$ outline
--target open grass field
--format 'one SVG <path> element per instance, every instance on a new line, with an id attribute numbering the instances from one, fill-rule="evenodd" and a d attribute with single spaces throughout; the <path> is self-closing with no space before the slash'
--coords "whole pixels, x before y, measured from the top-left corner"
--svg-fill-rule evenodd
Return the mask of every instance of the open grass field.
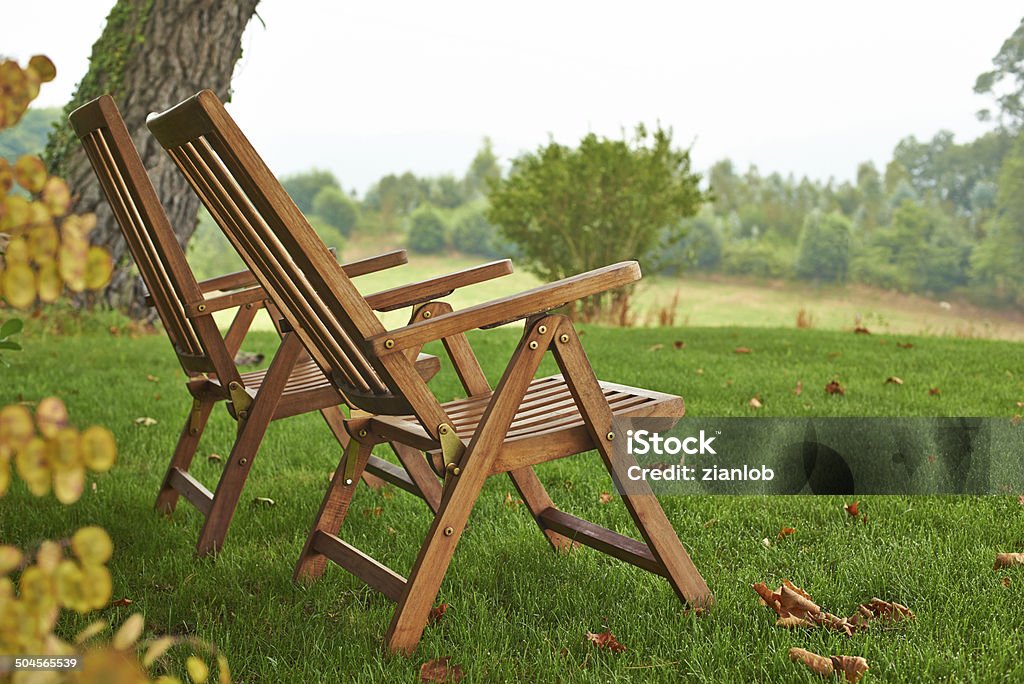
<path id="1" fill-rule="evenodd" d="M 942 306 L 940 301 L 862 286 L 821 286 L 781 281 L 757 282 L 687 273 L 677 278 L 646 274 L 632 298 L 631 311 L 636 326 L 658 326 L 663 312 L 673 314 L 672 324 L 683 326 L 742 326 L 794 328 L 801 309 L 812 328 L 830 330 L 851 330 L 859 324 L 881 333 L 1024 340 L 1024 312 L 986 309 L 955 299 Z M 483 263 L 486 258 L 456 254 L 442 256 L 410 254 L 410 264 L 359 278 L 356 283 L 365 293 L 373 292 Z M 538 286 L 536 277 L 520 270 L 507 277 L 460 290 L 447 299 L 457 308 Z M 345 246 L 344 259 L 356 259 L 403 246 L 397 237 L 358 236 Z M 398 325 L 405 322 L 402 313 L 385 314 L 387 323 Z M 260 325 L 269 330 L 269 320 L 263 319 Z"/>
<path id="2" fill-rule="evenodd" d="M 111 336 L 103 323 L 72 337 L 29 334 L 24 352 L 6 355 L 12 366 L 0 372 L 0 404 L 57 394 L 65 400 L 76 425 L 107 424 L 120 444 L 119 463 L 72 507 L 33 498 L 17 483 L 0 506 L 0 539 L 29 548 L 44 538 L 58 538 L 85 524 L 103 524 L 115 539 L 114 594 L 135 604 L 101 612 L 115 622 L 140 609 L 154 633 L 189 633 L 213 641 L 228 653 L 238 682 L 416 681 L 421 662 L 450 655 L 472 682 L 822 681 L 786 659 L 789 647 L 866 657 L 872 668 L 865 681 L 1021 681 L 1024 677 L 1024 570 L 992 571 L 997 551 L 1024 551 L 1024 510 L 1015 497 L 871 497 L 861 502 L 870 522 L 855 523 L 835 497 L 673 497 L 663 501 L 674 526 L 717 596 L 717 607 L 702 617 L 687 613 L 663 580 L 586 549 L 564 556 L 552 553 L 525 510 L 505 502 L 511 483 L 495 477 L 484 490 L 438 598 L 450 606 L 411 658 L 387 656 L 380 646 L 393 606 L 335 566 L 315 586 L 295 586 L 290 581 L 291 570 L 339 453 L 319 415 L 297 417 L 271 425 L 222 554 L 215 560 L 191 557 L 201 517 L 185 503 L 169 520 L 154 514 L 152 503 L 188 404 L 180 372 L 163 336 Z M 683 394 L 691 415 L 978 415 L 1011 418 L 1024 400 L 1024 354 L 1011 342 L 794 329 L 707 327 L 628 330 L 586 327 L 583 342 L 601 378 Z M 760 580 L 776 587 L 784 577 L 803 587 L 830 612 L 847 615 L 872 596 L 904 603 L 918 615 L 915 622 L 846 638 L 826 631 L 782 630 L 749 587 Z M 401 571 L 411 565 L 430 518 L 421 502 L 395 489 L 360 489 L 341 535 Z M 542 465 L 538 473 L 559 507 L 625 533 L 634 533 L 621 503 L 600 504 L 600 494 L 612 488 L 596 455 Z M 234 424 L 222 409 L 217 412 L 197 456 L 196 472 L 212 485 L 223 466 L 206 458 L 211 453 L 227 454 Z M 518 338 L 512 328 L 470 335 L 492 381 L 497 379 Z M 596 650 L 584 634 L 609 628 L 628 649 L 620 655 Z M 441 398 L 455 397 L 458 383 L 448 368 L 432 385 Z M 276 345 L 272 333 L 257 333 L 244 349 L 268 352 Z M 824 385 L 836 377 L 847 387 L 845 396 L 826 395 Z M 766 548 L 761 539 L 776 539 L 781 527 L 794 527 L 795 534 Z M 132 424 L 141 415 L 159 421 L 148 429 Z M 257 496 L 274 499 L 273 508 L 251 505 Z M 757 412 L 747 404 L 756 393 L 765 406 Z M 883 384 L 889 374 L 904 378 L 903 386 Z M 72 633 L 85 619 L 63 626 Z"/>

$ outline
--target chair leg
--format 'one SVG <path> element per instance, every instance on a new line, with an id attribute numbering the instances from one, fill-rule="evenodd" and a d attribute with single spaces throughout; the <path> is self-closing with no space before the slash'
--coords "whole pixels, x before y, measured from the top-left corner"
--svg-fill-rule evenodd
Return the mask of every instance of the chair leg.
<path id="1" fill-rule="evenodd" d="M 408 446 L 398 443 L 391 443 L 392 448 L 402 465 L 421 493 L 425 502 L 432 512 L 436 514 L 439 508 L 442 495 L 442 488 L 441 483 L 428 464 L 422 452 Z"/>
<path id="2" fill-rule="evenodd" d="M 507 473 L 541 530 L 555 551 L 569 551 L 578 547 L 579 543 L 575 542 L 567 537 L 545 527 L 539 516 L 545 510 L 554 506 L 553 502 L 532 467 L 526 467 Z"/>
<path id="3" fill-rule="evenodd" d="M 314 550 L 313 543 L 318 531 L 336 535 L 345 519 L 359 480 L 371 455 L 374 442 L 359 443 L 351 484 L 346 484 L 343 473 L 350 450 L 337 468 L 323 500 L 315 522 L 308 536 L 293 575 L 293 581 L 318 579 L 323 573 L 327 558 Z"/>
<path id="4" fill-rule="evenodd" d="M 194 399 L 193 409 L 190 413 L 183 428 L 155 503 L 156 510 L 169 516 L 175 510 L 179 495 L 178 491 L 169 484 L 171 471 L 175 469 L 188 471 L 207 423 L 215 401 L 211 399 L 200 400 Z"/>
<path id="5" fill-rule="evenodd" d="M 553 353 L 607 469 L 619 491 L 626 491 L 619 484 L 626 481 L 628 468 L 636 463 L 630 454 L 623 457 L 614 453 L 608 435 L 612 434 L 613 416 L 573 326 L 567 320 L 558 327 L 557 333 L 567 339 L 553 347 Z M 636 493 L 622 496 L 626 507 L 653 555 L 665 566 L 671 586 L 682 601 L 699 608 L 711 607 L 713 595 L 680 541 L 675 531 L 650 487 L 636 482 L 642 487 L 630 486 Z"/>
<path id="6" fill-rule="evenodd" d="M 388 650 L 410 654 L 418 644 L 443 579 L 470 514 L 489 474 L 513 419 L 551 340 L 551 328 L 544 326 L 544 333 L 539 333 L 539 323 L 527 328 L 480 421 L 478 429 L 459 463 L 461 474 L 451 478 L 444 488 L 440 507 L 408 578 L 385 638 Z M 540 341 L 531 348 L 527 343 Z"/>
<path id="7" fill-rule="evenodd" d="M 269 416 L 263 415 L 266 411 L 253 411 L 241 427 L 214 494 L 211 509 L 204 523 L 197 545 L 197 555 L 202 556 L 217 552 L 221 549 L 242 491 L 270 421 Z"/>
<path id="8" fill-rule="evenodd" d="M 340 406 L 320 408 L 320 413 L 344 451 L 347 446 L 350 438 L 344 426 L 344 422 L 346 418 L 342 411 Z M 363 482 L 372 489 L 377 490 L 387 484 L 385 481 L 368 472 L 364 472 L 362 476 Z"/>

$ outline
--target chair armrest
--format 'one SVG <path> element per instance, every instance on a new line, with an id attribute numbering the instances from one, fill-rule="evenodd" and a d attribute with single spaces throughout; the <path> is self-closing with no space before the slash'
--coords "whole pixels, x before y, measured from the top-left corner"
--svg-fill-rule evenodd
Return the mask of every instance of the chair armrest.
<path id="1" fill-rule="evenodd" d="M 345 272 L 350 278 L 376 272 L 408 263 L 407 252 L 403 249 L 383 253 L 372 257 L 344 263 L 343 262 L 342 267 Z"/>
<path id="2" fill-rule="evenodd" d="M 258 284 L 256 277 L 248 270 L 245 270 L 222 275 L 199 282 L 200 291 L 205 294 L 210 292 L 219 291 L 225 291 L 251 287 Z"/>
<path id="3" fill-rule="evenodd" d="M 607 266 L 567 278 L 514 295 L 449 313 L 374 336 L 366 340 L 370 348 L 377 356 L 394 353 L 476 328 L 493 327 L 557 308 L 574 301 L 637 281 L 641 276 L 640 266 L 635 260 Z"/>
<path id="4" fill-rule="evenodd" d="M 425 302 L 450 294 L 456 289 L 511 274 L 513 270 L 511 260 L 505 259 L 488 263 L 418 282 L 382 291 L 366 296 L 367 303 L 376 311 L 390 311 Z"/>
<path id="5" fill-rule="evenodd" d="M 248 289 L 239 290 L 214 297 L 206 297 L 202 304 L 204 310 L 195 312 L 188 310 L 192 307 L 186 307 L 186 314 L 192 317 L 210 314 L 214 312 L 255 303 L 261 303 L 267 299 L 266 291 L 259 285 Z"/>

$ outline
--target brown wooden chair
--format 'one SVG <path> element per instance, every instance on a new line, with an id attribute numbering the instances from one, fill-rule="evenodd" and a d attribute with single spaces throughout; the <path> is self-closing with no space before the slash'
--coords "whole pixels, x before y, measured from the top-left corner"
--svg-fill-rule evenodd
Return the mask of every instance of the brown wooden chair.
<path id="1" fill-rule="evenodd" d="M 597 449 L 614 481 L 623 483 L 634 458 L 612 450 L 613 417 L 656 415 L 679 418 L 683 413 L 683 400 L 672 395 L 598 382 L 569 318 L 548 312 L 578 299 L 633 282 L 641 276 L 635 261 L 612 265 L 512 296 L 458 311 L 439 304 L 421 308 L 413 324 L 387 331 L 213 94 L 205 90 L 164 113 L 150 116 L 149 126 L 223 228 L 240 248 L 245 260 L 330 380 L 356 406 L 374 414 L 345 421 L 353 438 L 325 496 L 296 568 L 296 578 L 318 578 L 330 558 L 398 605 L 385 639 L 390 650 L 410 653 L 416 646 L 471 509 L 489 475 L 508 473 L 543 533 L 556 549 L 580 542 L 666 578 L 680 599 L 702 607 L 711 604 L 711 593 L 687 554 L 656 498 L 645 487 L 633 486 L 622 497 L 646 544 L 557 510 L 532 469 L 538 463 Z M 441 505 L 407 579 L 336 536 L 375 444 L 389 441 L 427 452 L 436 469 L 446 473 Z M 496 388 L 490 389 L 463 333 L 526 319 L 524 334 Z M 441 404 L 415 370 L 411 355 L 434 339 L 444 342 L 469 397 Z M 550 351 L 561 369 L 561 375 L 535 379 L 539 363 Z"/>
<path id="2" fill-rule="evenodd" d="M 345 399 L 305 352 L 299 338 L 284 331 L 282 342 L 268 369 L 241 373 L 233 360 L 256 314 L 262 307 L 274 308 L 249 270 L 197 283 L 112 97 L 103 96 L 75 110 L 69 118 L 84 147 L 149 292 L 147 300 L 156 309 L 186 376 L 193 402 L 155 504 L 161 512 L 172 513 L 181 494 L 206 517 L 196 550 L 200 555 L 220 549 L 263 436 L 271 421 L 318 409 L 343 448 L 349 441 L 339 406 Z M 214 404 L 223 401 L 238 424 L 238 433 L 215 493 L 211 492 L 188 471 Z M 416 492 L 435 510 L 440 498 L 440 483 L 424 468 L 419 454 L 406 449 L 399 457 L 412 462 L 416 477 L 382 459 L 371 468 L 379 477 Z M 398 309 L 446 293 L 447 282 L 428 281 L 411 288 L 398 288 L 370 296 L 372 304 L 381 309 Z M 352 277 L 407 263 L 404 249 L 340 266 Z M 508 262 L 500 262 L 459 275 L 463 282 L 476 282 L 511 272 Z M 437 357 L 419 354 L 414 365 L 422 378 L 428 379 L 440 369 Z M 238 307 L 227 334 L 222 336 L 212 316 L 215 312 Z M 272 320 L 277 321 L 279 314 L 272 310 Z M 380 482 L 369 472 L 366 479 Z"/>

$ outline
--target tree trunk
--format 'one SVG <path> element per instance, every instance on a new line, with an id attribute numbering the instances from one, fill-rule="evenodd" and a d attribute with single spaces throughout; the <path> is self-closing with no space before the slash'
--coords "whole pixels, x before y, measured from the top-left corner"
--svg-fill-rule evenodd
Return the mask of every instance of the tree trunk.
<path id="1" fill-rule="evenodd" d="M 230 2 L 218 0 L 118 0 L 107 18 L 105 29 L 93 47 L 89 69 L 66 108 L 63 127 L 52 134 L 46 151 L 51 171 L 64 177 L 77 198 L 76 213 L 96 212 L 97 222 L 91 240 L 111 252 L 116 267 L 113 276 L 101 299 L 138 317 L 147 314 L 142 301 L 143 287 L 116 222 L 82 148 L 66 120 L 66 115 L 82 104 L 104 93 L 113 94 L 181 245 L 185 247 L 196 226 L 199 202 L 183 177 L 144 125 L 149 112 L 161 111 L 207 87 L 226 101 L 230 98 L 230 83 L 236 62 L 241 56 L 241 36 L 259 0 L 238 0 Z"/>

